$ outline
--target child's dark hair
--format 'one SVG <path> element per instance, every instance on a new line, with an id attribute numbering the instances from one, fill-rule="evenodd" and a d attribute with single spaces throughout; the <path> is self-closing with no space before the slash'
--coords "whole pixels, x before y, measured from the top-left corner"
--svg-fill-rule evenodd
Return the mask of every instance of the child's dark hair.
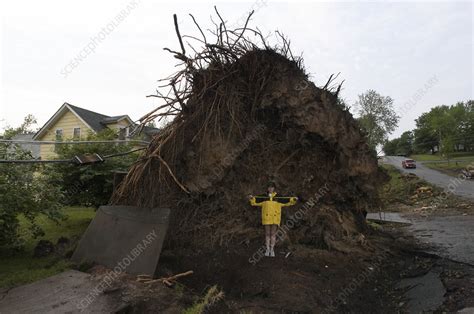
<path id="1" fill-rule="evenodd" d="M 267 184 L 267 187 L 272 187 L 276 189 L 276 185 L 275 182 L 271 181 Z"/>

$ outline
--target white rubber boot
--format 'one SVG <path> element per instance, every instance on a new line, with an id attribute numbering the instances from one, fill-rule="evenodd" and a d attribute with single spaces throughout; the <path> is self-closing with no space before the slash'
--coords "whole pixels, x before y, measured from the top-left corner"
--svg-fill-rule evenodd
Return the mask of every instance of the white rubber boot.
<path id="1" fill-rule="evenodd" d="M 273 247 L 270 251 L 270 257 L 275 257 L 275 253 Z"/>
<path id="2" fill-rule="evenodd" d="M 265 256 L 268 257 L 269 257 L 271 252 L 269 247 L 267 247 L 265 252 Z"/>

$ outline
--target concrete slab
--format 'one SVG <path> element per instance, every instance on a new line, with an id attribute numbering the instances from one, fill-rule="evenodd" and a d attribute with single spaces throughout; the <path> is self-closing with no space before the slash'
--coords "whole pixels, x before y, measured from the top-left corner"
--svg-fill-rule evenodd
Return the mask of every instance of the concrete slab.
<path id="1" fill-rule="evenodd" d="M 133 274 L 146 274 L 154 276 L 169 222 L 170 209 L 165 208 L 143 208 L 128 206 L 101 206 L 91 224 L 88 227 L 72 257 L 73 261 L 79 264 L 85 262 L 99 264 L 117 271 Z"/>
<path id="2" fill-rule="evenodd" d="M 403 217 L 402 217 L 400 213 L 392 212 L 379 212 L 375 213 L 368 213 L 366 219 L 371 220 L 382 222 L 389 222 L 411 224 L 411 221 Z"/>
<path id="3" fill-rule="evenodd" d="M 91 278 L 89 274 L 73 270 L 69 270 L 60 274 L 44 279 L 34 283 L 14 288 L 5 292 L 0 298 L 0 314 L 21 313 L 80 313 L 83 308 L 79 304 L 90 294 L 97 285 Z M 88 313 L 111 313 L 115 312 L 123 306 L 118 297 L 111 294 L 99 294 L 84 311 Z"/>

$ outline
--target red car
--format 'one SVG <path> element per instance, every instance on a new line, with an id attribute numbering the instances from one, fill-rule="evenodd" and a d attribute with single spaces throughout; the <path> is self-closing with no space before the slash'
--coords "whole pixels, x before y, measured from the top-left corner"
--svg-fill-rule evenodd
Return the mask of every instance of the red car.
<path id="1" fill-rule="evenodd" d="M 402 161 L 402 167 L 406 169 L 407 168 L 416 168 L 416 164 L 415 160 L 409 159 Z"/>

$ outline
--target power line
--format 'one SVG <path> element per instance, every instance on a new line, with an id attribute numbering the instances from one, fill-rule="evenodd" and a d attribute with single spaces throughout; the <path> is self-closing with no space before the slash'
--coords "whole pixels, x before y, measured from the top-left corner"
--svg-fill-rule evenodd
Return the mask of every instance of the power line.
<path id="1" fill-rule="evenodd" d="M 103 157 L 105 159 L 117 157 L 133 153 L 134 152 L 140 151 L 145 149 L 147 148 L 137 148 L 139 149 L 135 149 L 130 151 L 118 153 L 107 155 Z"/>
<path id="2" fill-rule="evenodd" d="M 58 144 L 62 145 L 77 144 L 104 144 L 109 143 L 130 144 L 136 143 L 141 144 L 145 144 L 147 145 L 151 143 L 146 141 L 140 140 L 110 140 L 88 141 L 46 141 L 24 140 L 10 140 L 0 139 L 0 143 L 26 144 L 34 144 L 38 145 L 43 144 L 53 144 L 57 145 Z"/>
<path id="3" fill-rule="evenodd" d="M 30 160 L 0 160 L 0 163 L 6 163 L 27 164 L 32 164 L 37 163 L 41 164 L 56 163 L 69 163 L 79 165 L 85 163 L 81 162 L 81 156 L 74 156 L 73 158 L 69 159 L 47 160 L 32 159 Z M 89 164 L 91 164 L 104 162 L 106 159 L 113 158 L 130 154 L 139 151 L 146 149 L 147 148 L 139 148 L 133 150 L 102 156 L 96 154 L 98 158 L 91 162 L 86 163 Z"/>

